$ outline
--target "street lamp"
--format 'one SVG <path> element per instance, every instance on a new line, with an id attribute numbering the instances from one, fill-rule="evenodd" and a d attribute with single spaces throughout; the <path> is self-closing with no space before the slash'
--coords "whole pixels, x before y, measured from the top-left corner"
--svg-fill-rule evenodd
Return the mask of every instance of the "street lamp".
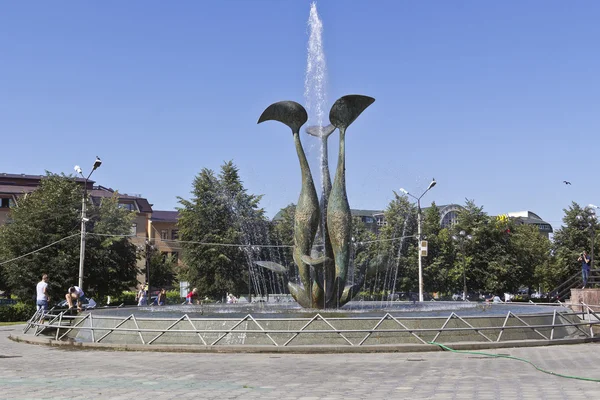
<path id="1" fill-rule="evenodd" d="M 84 265 L 85 251 L 86 223 L 89 219 L 86 216 L 86 210 L 87 188 L 88 181 L 94 171 L 101 166 L 102 162 L 97 156 L 93 165 L 92 170 L 87 177 L 84 176 L 81 168 L 79 165 L 75 165 L 74 170 L 85 179 L 82 200 L 81 223 L 80 249 L 79 272 L 78 286 L 83 289 L 83 277 Z"/>
<path id="2" fill-rule="evenodd" d="M 463 301 L 466 301 L 467 297 L 467 291 L 466 270 L 466 256 L 464 247 L 467 240 L 472 240 L 472 235 L 466 235 L 466 232 L 464 230 L 460 230 L 459 235 L 453 235 L 452 238 L 459 243 L 463 257 Z"/>
<path id="3" fill-rule="evenodd" d="M 589 212 L 582 215 L 577 215 L 576 218 L 581 221 L 583 221 L 587 224 L 587 228 L 589 228 L 591 237 L 591 243 L 590 264 L 590 269 L 593 269 L 594 257 L 594 248 L 595 234 L 594 223 L 596 219 L 596 215 L 594 209 L 598 209 L 599 207 L 593 204 L 589 204 L 584 210 L 588 210 Z"/>
<path id="4" fill-rule="evenodd" d="M 155 249 L 150 240 L 146 239 L 145 244 L 145 249 L 146 283 L 147 290 L 144 286 L 143 290 L 147 291 L 148 304 L 149 306 L 151 301 L 150 286 L 150 265 L 152 256 Z"/>
<path id="5" fill-rule="evenodd" d="M 423 278 L 422 269 L 421 244 L 421 236 L 422 238 L 421 229 L 421 210 L 420 201 L 423 196 L 431 189 L 437 184 L 433 178 L 427 189 L 418 197 L 413 195 L 403 188 L 399 189 L 401 192 L 417 200 L 418 210 L 418 245 L 419 249 L 418 260 L 419 296 L 419 301 L 423 303 Z"/>

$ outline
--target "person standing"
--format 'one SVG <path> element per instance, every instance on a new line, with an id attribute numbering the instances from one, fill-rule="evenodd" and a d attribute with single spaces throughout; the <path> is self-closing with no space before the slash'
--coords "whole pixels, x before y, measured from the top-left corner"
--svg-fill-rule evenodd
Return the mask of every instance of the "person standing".
<path id="1" fill-rule="evenodd" d="M 36 289 L 36 304 L 38 310 L 42 309 L 44 313 L 48 311 L 48 308 L 50 297 L 48 294 L 48 275 L 43 273 L 41 281 L 37 284 Z"/>
<path id="2" fill-rule="evenodd" d="M 166 303 L 166 290 L 163 288 L 162 287 L 157 297 L 157 305 L 160 306 L 164 306 Z"/>
<path id="3" fill-rule="evenodd" d="M 136 299 L 138 302 L 137 306 L 146 306 L 147 304 L 147 298 L 146 294 L 145 287 L 144 285 L 140 285 L 140 289 L 137 294 Z"/>
<path id="4" fill-rule="evenodd" d="M 577 260 L 582 262 L 582 273 L 583 285 L 582 289 L 585 289 L 588 280 L 590 269 L 590 259 L 586 251 L 584 250 L 583 252 Z"/>

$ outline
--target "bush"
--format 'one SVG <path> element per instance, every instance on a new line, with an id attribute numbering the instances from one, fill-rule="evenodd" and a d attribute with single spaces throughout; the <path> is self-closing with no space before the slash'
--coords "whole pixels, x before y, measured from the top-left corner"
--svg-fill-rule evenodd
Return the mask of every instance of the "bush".
<path id="1" fill-rule="evenodd" d="M 166 304 L 179 304 L 183 302 L 183 300 L 181 296 L 180 295 L 180 291 L 178 290 L 170 290 L 166 292 L 167 296 L 166 300 Z"/>
<path id="2" fill-rule="evenodd" d="M 120 295 L 116 296 L 110 296 L 110 306 L 118 306 L 122 304 L 127 305 L 137 305 L 136 298 L 137 292 L 131 291 L 123 291 Z M 102 304 L 108 304 L 108 298 L 104 297 L 102 300 Z"/>
<path id="3" fill-rule="evenodd" d="M 19 302 L 17 304 L 9 306 L 0 306 L 0 322 L 14 322 L 27 321 L 35 314 L 36 310 L 36 306 L 32 304 Z"/>

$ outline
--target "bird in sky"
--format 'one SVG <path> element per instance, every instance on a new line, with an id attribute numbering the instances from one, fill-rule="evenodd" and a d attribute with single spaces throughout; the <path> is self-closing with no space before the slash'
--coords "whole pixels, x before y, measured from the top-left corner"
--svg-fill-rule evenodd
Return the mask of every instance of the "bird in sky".
<path id="1" fill-rule="evenodd" d="M 565 180 L 565 181 L 562 182 L 567 185 L 571 185 L 571 182 Z"/>

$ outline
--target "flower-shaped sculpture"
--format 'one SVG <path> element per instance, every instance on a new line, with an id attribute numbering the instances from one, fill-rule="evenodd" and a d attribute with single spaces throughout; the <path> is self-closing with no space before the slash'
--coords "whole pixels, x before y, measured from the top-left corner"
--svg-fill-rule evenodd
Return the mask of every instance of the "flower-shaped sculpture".
<path id="1" fill-rule="evenodd" d="M 300 104 L 292 101 L 284 101 L 272 104 L 260 116 L 258 123 L 275 119 L 291 128 L 301 169 L 302 185 L 295 213 L 293 258 L 298 268 L 301 284 L 288 283 L 291 294 L 301 306 L 309 308 L 338 308 L 349 301 L 363 284 L 365 273 L 361 274 L 362 278 L 350 286 L 346 286 L 348 274 L 351 245 L 352 218 L 346 193 L 345 170 L 345 131 L 367 107 L 373 103 L 376 99 L 360 95 L 346 95 L 337 100 L 332 107 L 329 115 L 332 126 L 326 127 L 312 127 L 307 130 L 310 135 L 320 136 L 325 154 L 321 168 L 324 181 L 322 198 L 320 204 L 310 169 L 300 139 L 299 131 L 308 118 L 306 111 Z M 331 182 L 327 162 L 327 138 L 336 128 L 340 131 L 338 161 L 333 186 Z M 324 244 L 323 257 L 311 258 L 311 252 L 321 219 L 321 227 Z M 282 266 L 276 268 L 273 262 L 257 262 L 257 264 L 272 270 L 282 271 L 286 268 Z"/>

